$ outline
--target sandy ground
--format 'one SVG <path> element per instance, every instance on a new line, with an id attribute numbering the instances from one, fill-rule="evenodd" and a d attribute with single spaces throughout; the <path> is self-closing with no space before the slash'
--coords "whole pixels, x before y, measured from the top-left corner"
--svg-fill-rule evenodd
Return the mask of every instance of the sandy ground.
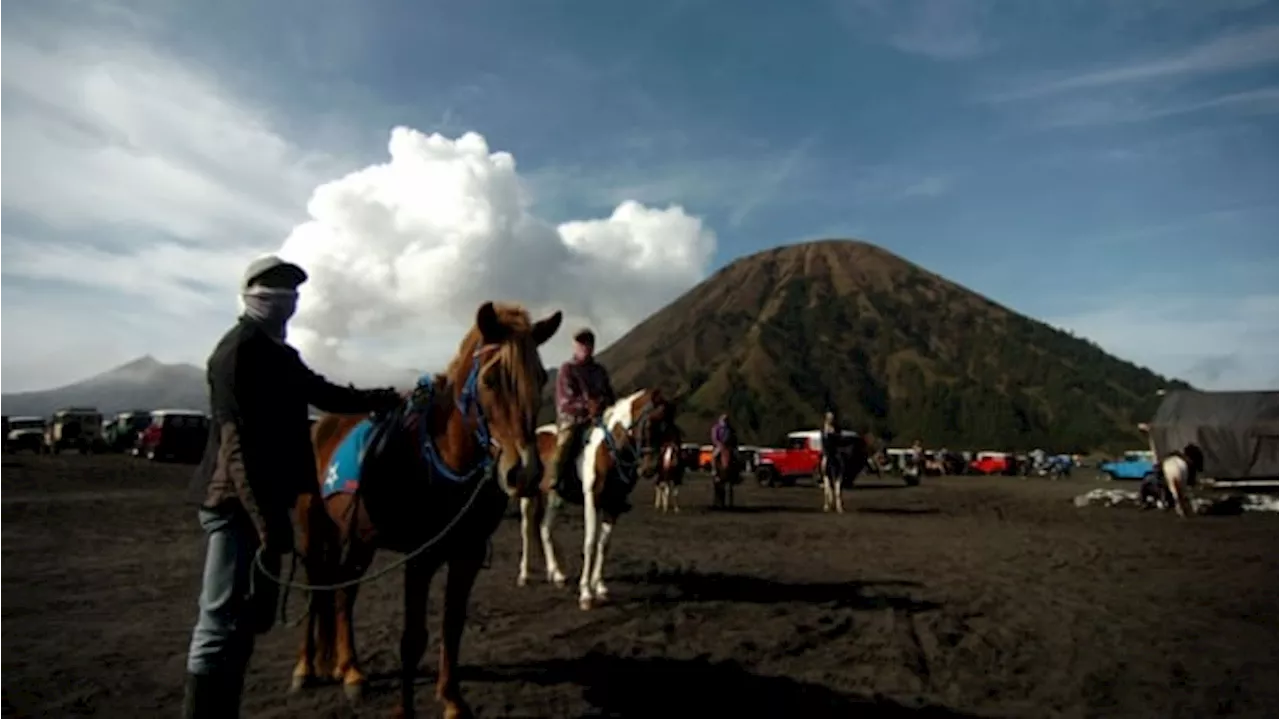
<path id="1" fill-rule="evenodd" d="M 1269 513 L 1179 521 L 1169 514 L 1114 508 L 1075 509 L 1069 498 L 1098 485 L 1082 478 L 1057 483 L 1003 478 L 930 478 L 918 489 L 866 482 L 847 494 L 846 515 L 822 514 L 817 489 L 743 487 L 738 512 L 711 512 L 709 483 L 696 477 L 683 488 L 684 513 L 662 517 L 652 510 L 647 486 L 617 529 L 607 574 L 615 601 L 589 613 L 577 609 L 575 587 L 514 586 L 520 534 L 514 517 L 495 535 L 493 561 L 478 583 L 463 649 L 463 690 L 480 716 L 884 716 L 1148 717 L 1277 716 L 1277 516 Z M 176 716 L 185 652 L 194 613 L 203 544 L 193 509 L 180 502 L 189 467 L 113 457 L 22 457 L 4 459 L 2 504 L 3 596 L 3 709 L 5 716 Z M 285 694 L 297 642 L 296 630 L 281 627 L 259 641 L 245 696 L 245 717 L 352 716 L 336 686 L 322 686 L 289 698 Z M 395 702 L 401 580 L 394 574 L 362 590 L 357 616 L 362 656 L 372 684 L 358 715 L 384 716 Z M 418 694 L 420 707 L 432 713 L 439 579 L 432 600 L 432 642 Z M 576 574 L 580 561 L 581 520 L 569 519 L 558 534 L 566 571 Z"/>

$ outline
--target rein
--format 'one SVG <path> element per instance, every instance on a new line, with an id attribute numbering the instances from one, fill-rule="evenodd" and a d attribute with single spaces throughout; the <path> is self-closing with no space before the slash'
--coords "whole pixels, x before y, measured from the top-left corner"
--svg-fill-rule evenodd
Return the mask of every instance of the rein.
<path id="1" fill-rule="evenodd" d="M 439 472 L 453 482 L 462 483 L 478 477 L 474 488 L 456 515 L 435 535 L 411 551 L 376 572 L 335 584 L 311 584 L 293 581 L 298 559 L 306 559 L 294 549 L 288 579 L 283 578 L 266 569 L 263 558 L 266 546 L 260 546 L 255 553 L 254 565 L 263 576 L 283 588 L 311 592 L 340 590 L 374 581 L 402 567 L 443 540 L 469 512 L 483 489 L 496 476 L 496 468 L 491 451 L 483 453 L 477 464 L 465 473 L 457 473 L 444 462 L 430 436 L 428 421 L 434 395 L 433 381 L 430 375 L 424 375 L 418 382 L 411 400 L 406 402 L 401 413 L 406 420 L 412 414 L 418 414 L 421 442 L 420 455 L 434 471 Z M 497 444 L 491 436 L 485 416 L 478 400 L 478 383 L 481 361 L 487 348 L 482 347 L 474 353 L 472 366 L 456 404 L 465 419 L 471 409 L 475 410 L 477 421 L 475 436 L 482 446 L 491 449 Z M 280 598 L 280 621 L 285 624 L 286 590 Z M 252 572 L 250 577 L 251 593 L 255 576 Z"/>
<path id="2" fill-rule="evenodd" d="M 639 417 L 626 432 L 633 456 L 630 461 L 623 458 L 619 447 L 611 429 L 604 423 L 603 418 L 598 418 L 594 425 L 604 433 L 605 443 L 616 466 L 621 472 L 638 475 L 638 468 L 643 458 L 657 451 L 661 447 L 651 446 L 644 446 L 637 436 L 637 432 L 642 436 L 649 426 L 650 416 L 656 408 L 652 400 L 648 400 L 641 410 Z"/>

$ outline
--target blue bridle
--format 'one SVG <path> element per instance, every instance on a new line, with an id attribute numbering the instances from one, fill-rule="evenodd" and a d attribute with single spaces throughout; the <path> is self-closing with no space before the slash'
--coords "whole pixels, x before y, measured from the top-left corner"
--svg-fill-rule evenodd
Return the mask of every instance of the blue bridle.
<path id="1" fill-rule="evenodd" d="M 462 483 L 487 470 L 494 461 L 490 451 L 493 441 L 483 409 L 479 401 L 479 383 L 481 363 L 481 349 L 473 353 L 473 363 L 455 405 L 465 418 L 473 409 L 476 416 L 475 438 L 483 450 L 480 460 L 468 470 L 462 473 L 456 472 L 445 463 L 432 439 L 429 429 L 429 415 L 434 396 L 434 384 L 432 375 L 423 375 L 419 379 L 412 399 L 406 408 L 406 413 L 415 412 L 419 415 L 420 450 L 422 458 L 438 475 L 454 483 Z"/>

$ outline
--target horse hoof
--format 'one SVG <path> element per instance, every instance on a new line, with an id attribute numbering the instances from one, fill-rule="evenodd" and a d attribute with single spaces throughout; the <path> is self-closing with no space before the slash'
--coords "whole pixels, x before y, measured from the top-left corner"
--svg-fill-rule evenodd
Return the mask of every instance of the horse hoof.
<path id="1" fill-rule="evenodd" d="M 309 684 L 309 678 L 304 675 L 298 675 L 292 677 L 290 685 L 288 690 L 288 694 L 295 694 L 305 689 Z"/>
<path id="2" fill-rule="evenodd" d="M 473 715 L 469 707 L 462 703 L 446 703 L 442 712 L 443 719 L 470 719 Z"/>
<path id="3" fill-rule="evenodd" d="M 519 577 L 516 582 L 518 587 L 523 587 L 527 586 L 528 582 L 528 578 L 523 576 Z"/>
<path id="4" fill-rule="evenodd" d="M 343 693 L 346 700 L 353 705 L 360 703 L 363 697 L 363 683 L 345 683 L 343 686 Z"/>
<path id="5" fill-rule="evenodd" d="M 580 609 L 584 611 L 588 611 L 592 609 L 593 605 L 593 599 L 585 597 L 584 598 L 580 598 L 579 603 Z"/>

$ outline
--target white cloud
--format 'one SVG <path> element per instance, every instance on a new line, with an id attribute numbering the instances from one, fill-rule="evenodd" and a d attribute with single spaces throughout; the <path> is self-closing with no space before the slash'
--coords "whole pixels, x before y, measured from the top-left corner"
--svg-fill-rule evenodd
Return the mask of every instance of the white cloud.
<path id="1" fill-rule="evenodd" d="M 330 162 L 323 156 L 300 151 L 273 128 L 270 116 L 216 81 L 212 72 L 154 48 L 123 31 L 61 26 L 35 21 L 5 26 L 2 77 L 5 104 L 3 184 L 4 244 L 5 389 L 64 384 L 128 359 L 119 352 L 154 353 L 165 359 L 201 361 L 236 310 L 235 287 L 242 267 L 255 254 L 270 250 L 303 214 L 303 201 Z M 53 307 L 65 307 L 65 313 L 52 319 Z"/>
<path id="2" fill-rule="evenodd" d="M 388 161 L 350 173 L 317 188 L 307 207 L 312 219 L 293 229 L 280 252 L 310 272 L 295 322 L 294 341 L 316 365 L 352 377 L 372 356 L 385 365 L 433 369 L 448 360 L 479 304 L 488 299 L 521 301 L 537 313 L 563 310 L 569 326 L 582 321 L 594 325 L 603 346 L 704 277 L 715 248 L 715 235 L 677 205 L 658 210 L 631 201 L 621 202 L 609 218 L 569 222 L 556 227 L 533 215 L 512 155 L 491 151 L 482 135 L 468 132 L 455 140 L 400 127 L 391 132 Z M 560 334 L 546 354 L 549 361 L 566 356 L 569 334 Z"/>
<path id="3" fill-rule="evenodd" d="M 1047 128 L 1096 126 L 1142 122 L 1211 110 L 1216 110 L 1247 115 L 1270 114 L 1277 111 L 1277 90 L 1273 87 L 1220 95 L 1202 100 L 1170 102 L 1145 101 L 1128 92 L 1109 97 L 1094 97 L 1076 98 L 1061 104 L 1056 104 L 1044 111 L 1040 124 Z"/>
<path id="4" fill-rule="evenodd" d="M 272 130 L 266 114 L 237 100 L 212 74 L 135 42 L 74 31 L 50 36 L 6 35 L 3 67 L 5 156 L 3 207 L 28 213 L 63 231 L 118 227 L 125 230 L 144 228 L 179 238 L 241 245 L 287 229 L 298 216 L 296 209 L 316 178 L 314 167 L 324 159 L 304 155 Z"/>
<path id="5" fill-rule="evenodd" d="M 903 52 L 945 61 L 966 60 L 993 50 L 995 42 L 984 30 L 986 16 L 990 9 L 986 4 L 967 0 L 918 0 L 908 3 L 885 0 L 846 0 L 832 4 L 836 17 L 858 36 L 885 43 Z"/>
<path id="6" fill-rule="evenodd" d="M 1263 294 L 1229 298 L 1199 294 L 1176 295 L 1126 299 L 1101 309 L 1045 320 L 1094 341 L 1110 353 L 1149 367 L 1165 375 L 1183 379 L 1201 389 L 1277 389 L 1280 384 L 1280 296 Z"/>
<path id="7" fill-rule="evenodd" d="M 1277 56 L 1278 28 L 1274 25 L 1227 33 L 1208 40 L 1183 52 L 1132 62 L 1115 64 L 1095 70 L 1053 80 L 1031 83 L 1021 88 L 989 97 L 987 101 L 998 102 L 1051 95 L 1064 92 L 1108 87 L 1168 79 L 1181 76 L 1207 75 L 1270 63 L 1274 66 Z"/>

